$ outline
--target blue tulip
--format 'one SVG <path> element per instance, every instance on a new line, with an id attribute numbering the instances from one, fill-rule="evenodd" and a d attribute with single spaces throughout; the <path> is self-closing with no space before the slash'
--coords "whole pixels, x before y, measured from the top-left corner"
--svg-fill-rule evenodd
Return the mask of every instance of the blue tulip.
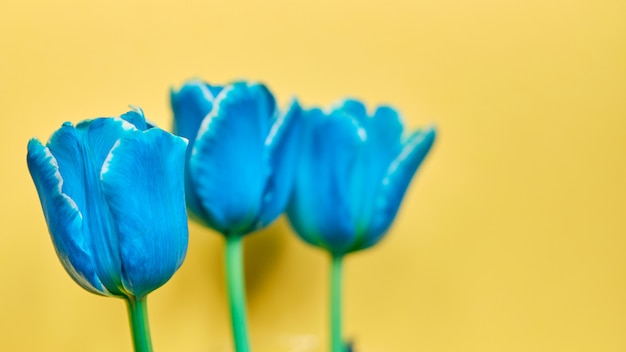
<path id="1" fill-rule="evenodd" d="M 239 82 L 222 87 L 210 85 L 200 81 L 190 81 L 177 92 L 172 91 L 171 100 L 174 117 L 174 132 L 189 139 L 190 143 L 186 157 L 185 188 L 188 208 L 192 217 L 223 234 L 226 240 L 225 253 L 226 275 L 235 350 L 241 352 L 249 352 L 243 268 L 242 239 L 244 235 L 267 226 L 281 214 L 286 206 L 291 192 L 294 176 L 294 164 L 298 156 L 301 121 L 301 109 L 295 99 L 285 113 L 279 113 L 274 97 L 263 84 Z"/>
<path id="2" fill-rule="evenodd" d="M 370 116 L 361 102 L 354 100 L 346 100 L 327 112 L 317 109 L 307 110 L 305 114 L 303 148 L 299 162 L 293 194 L 287 210 L 288 217 L 297 234 L 308 243 L 324 248 L 336 256 L 370 247 L 379 241 L 392 223 L 411 179 L 430 149 L 435 139 L 435 131 L 432 127 L 416 131 L 403 138 L 403 126 L 397 111 L 387 106 L 379 106 Z"/>
<path id="3" fill-rule="evenodd" d="M 294 164 L 298 154 L 301 109 L 295 99 L 285 113 L 279 113 L 274 97 L 263 84 L 239 82 L 225 86 L 212 86 L 200 81 L 192 81 L 185 84 L 178 92 L 172 91 L 171 100 L 174 117 L 174 133 L 189 139 L 190 145 L 187 151 L 186 180 L 186 199 L 191 215 L 206 225 L 228 236 L 240 236 L 267 226 L 283 212 L 289 198 L 294 176 Z"/>
<path id="4" fill-rule="evenodd" d="M 75 126 L 68 122 L 54 133 L 46 145 L 35 139 L 29 141 L 27 160 L 32 178 L 37 189 L 50 234 L 58 255 L 67 272 L 80 286 L 93 293 L 109 296 L 140 298 L 164 284 L 182 264 L 186 253 L 188 240 L 187 218 L 184 200 L 184 157 L 187 144 L 185 140 L 157 128 L 148 128 L 142 112 L 138 110 L 123 115 L 119 118 L 99 118 L 82 122 Z"/>

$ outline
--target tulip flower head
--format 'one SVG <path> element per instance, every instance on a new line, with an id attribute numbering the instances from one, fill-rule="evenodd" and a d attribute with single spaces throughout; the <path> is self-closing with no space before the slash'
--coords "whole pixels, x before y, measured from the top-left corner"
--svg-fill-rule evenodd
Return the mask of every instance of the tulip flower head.
<path id="1" fill-rule="evenodd" d="M 165 283 L 181 265 L 186 253 L 188 240 L 187 219 L 184 197 L 183 165 L 187 141 L 157 128 L 148 128 L 141 109 L 124 114 L 119 118 L 100 118 L 84 121 L 75 126 L 68 122 L 54 133 L 46 145 L 33 138 L 28 144 L 28 167 L 37 190 L 51 237 L 57 253 L 65 269 L 78 284 L 90 292 L 107 296 L 132 297 L 143 297 Z"/>
<path id="2" fill-rule="evenodd" d="M 387 106 L 379 106 L 371 116 L 362 103 L 355 100 L 346 100 L 326 112 L 316 108 L 305 112 L 303 147 L 298 165 L 293 194 L 287 210 L 288 217 L 297 234 L 308 243 L 324 248 L 336 256 L 367 248 L 375 244 L 382 238 L 394 219 L 406 190 L 414 174 L 430 149 L 435 139 L 435 131 L 432 127 L 416 131 L 404 137 L 404 129 L 397 110 Z"/>
<path id="3" fill-rule="evenodd" d="M 262 84 L 239 82 L 222 87 L 210 85 L 200 81 L 192 81 L 185 84 L 179 91 L 171 93 L 171 102 L 174 115 L 174 132 L 191 140 L 186 156 L 185 183 L 187 205 L 193 218 L 223 234 L 226 240 L 225 253 L 226 275 L 235 350 L 239 352 L 250 351 L 247 333 L 247 325 L 243 267 L 242 240 L 243 236 L 268 225 L 284 211 L 292 188 L 295 161 L 299 144 L 301 110 L 295 99 L 285 113 L 280 113 L 272 93 Z"/>
<path id="4" fill-rule="evenodd" d="M 372 115 L 368 114 L 364 105 L 357 100 L 346 100 L 326 112 L 316 108 L 304 112 L 302 150 L 297 164 L 296 179 L 287 211 L 288 218 L 295 231 L 305 242 L 326 249 L 331 254 L 330 277 L 330 326 L 329 350 L 333 352 L 343 352 L 352 350 L 350 344 L 346 344 L 342 335 L 342 308 L 341 297 L 343 257 L 348 253 L 367 248 L 375 244 L 382 238 L 394 219 L 406 190 L 414 174 L 433 144 L 435 137 L 434 128 L 419 130 L 403 137 L 403 126 L 396 110 L 387 106 L 378 107 Z"/>
<path id="5" fill-rule="evenodd" d="M 185 84 L 179 91 L 171 93 L 171 101 L 174 114 L 174 132 L 190 140 L 190 146 L 187 151 L 186 178 L 186 197 L 189 210 L 194 218 L 225 235 L 243 235 L 267 226 L 282 213 L 287 203 L 291 189 L 300 129 L 300 107 L 294 99 L 287 111 L 281 114 L 277 109 L 274 97 L 263 84 L 239 82 L 222 87 L 210 85 L 200 81 L 192 81 Z"/>

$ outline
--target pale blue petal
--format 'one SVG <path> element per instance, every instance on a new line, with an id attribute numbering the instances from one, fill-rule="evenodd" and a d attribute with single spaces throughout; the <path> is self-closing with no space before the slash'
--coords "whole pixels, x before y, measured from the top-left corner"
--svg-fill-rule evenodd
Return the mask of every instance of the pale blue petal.
<path id="1" fill-rule="evenodd" d="M 302 110 L 295 98 L 290 105 L 288 110 L 276 120 L 265 142 L 269 159 L 270 174 L 263 195 L 263 203 L 261 211 L 259 228 L 265 227 L 273 221 L 284 211 L 290 196 L 294 180 L 295 170 L 295 164 L 299 154 L 301 144 L 302 132 Z"/>
<path id="2" fill-rule="evenodd" d="M 344 253 L 355 239 L 355 229 L 350 212 L 350 195 L 348 189 L 353 175 L 352 171 L 356 160 L 356 151 L 365 142 L 365 132 L 351 116 L 336 112 L 329 116 L 323 114 L 319 109 L 307 111 L 306 115 L 302 156 L 298 165 L 294 191 L 287 211 L 291 224 L 299 235 L 306 241 L 312 244 L 324 247 L 334 253 Z"/>
<path id="3" fill-rule="evenodd" d="M 158 129 L 151 129 L 144 132 L 135 132 L 122 137 L 108 156 L 101 173 L 102 187 L 114 219 L 120 243 L 123 273 L 123 282 L 125 290 L 136 296 L 141 297 L 164 284 L 182 264 L 186 253 L 188 240 L 187 219 L 184 197 L 184 156 L 187 145 L 185 140 Z"/>
<path id="4" fill-rule="evenodd" d="M 174 115 L 174 124 L 173 129 L 174 133 L 189 140 L 189 146 L 186 152 L 185 160 L 189 160 L 201 123 L 211 110 L 215 99 L 222 90 L 222 87 L 214 87 L 198 80 L 187 82 L 178 92 L 171 90 L 171 104 Z M 189 165 L 185 165 L 185 188 L 187 205 L 192 214 L 199 220 L 206 222 L 208 216 L 203 208 L 199 199 L 194 191 L 189 174 Z"/>
<path id="5" fill-rule="evenodd" d="M 403 143 L 402 151 L 390 166 L 385 177 L 382 182 L 382 187 L 378 192 L 375 205 L 376 209 L 368 235 L 363 248 L 371 246 L 375 244 L 380 240 L 391 224 L 395 217 L 407 188 L 419 166 L 427 155 L 435 140 L 436 133 L 433 127 L 427 129 L 415 132 Z"/>
<path id="6" fill-rule="evenodd" d="M 44 214 L 53 243 L 58 256 L 65 269 L 80 286 L 91 292 L 105 295 L 109 294 L 97 276 L 92 253 L 83 233 L 83 226 L 82 215 L 74 201 L 67 195 L 62 192 L 64 181 L 60 173 L 57 161 L 47 148 L 36 139 L 32 139 L 28 144 L 27 164 L 34 183 L 38 192 Z"/>
<path id="7" fill-rule="evenodd" d="M 100 186 L 99 175 L 103 162 L 115 142 L 124 134 L 136 129 L 130 123 L 118 118 L 100 118 L 83 122 L 74 127 L 67 123 L 53 135 L 48 143 L 48 147 L 58 162 L 59 170 L 65 181 L 63 185 L 63 192 L 73 199 L 83 215 L 83 224 L 86 243 L 91 247 L 98 277 L 107 290 L 113 294 L 118 295 L 124 295 L 121 279 L 121 263 L 119 257 L 119 246 L 109 210 Z"/>
<path id="8" fill-rule="evenodd" d="M 189 170 L 192 186 L 207 216 L 205 220 L 211 226 L 223 234 L 245 234 L 255 229 L 261 205 L 262 197 L 269 171 L 265 154 L 265 140 L 269 132 L 274 113 L 275 102 L 270 92 L 262 85 L 235 84 L 225 89 L 215 102 L 216 106 L 202 123 L 189 162 Z"/>

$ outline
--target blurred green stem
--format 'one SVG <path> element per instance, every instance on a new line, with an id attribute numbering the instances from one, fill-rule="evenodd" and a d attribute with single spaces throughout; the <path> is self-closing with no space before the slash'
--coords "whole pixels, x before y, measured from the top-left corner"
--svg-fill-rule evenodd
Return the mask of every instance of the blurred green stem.
<path id="1" fill-rule="evenodd" d="M 228 235 L 226 238 L 226 253 L 225 257 L 226 263 L 226 274 L 233 335 L 236 352 L 250 352 L 247 330 L 246 305 L 245 288 L 243 268 L 242 237 L 237 235 Z"/>
<path id="2" fill-rule="evenodd" d="M 343 255 L 339 255 L 333 254 L 331 263 L 330 284 L 330 306 L 331 348 L 331 352 L 345 352 L 342 338 L 341 309 L 342 272 Z"/>
<path id="3" fill-rule="evenodd" d="M 135 297 L 127 297 L 126 301 L 134 347 L 135 352 L 153 352 L 149 326 L 147 312 L 147 295 L 139 298 Z"/>

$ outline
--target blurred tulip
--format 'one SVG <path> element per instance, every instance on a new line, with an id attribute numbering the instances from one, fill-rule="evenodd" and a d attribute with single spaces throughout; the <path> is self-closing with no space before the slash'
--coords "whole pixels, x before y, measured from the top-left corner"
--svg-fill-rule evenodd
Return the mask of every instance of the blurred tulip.
<path id="1" fill-rule="evenodd" d="M 305 134 L 292 198 L 287 210 L 289 220 L 299 236 L 308 243 L 321 247 L 336 255 L 340 255 L 370 247 L 381 239 L 394 219 L 406 190 L 415 172 L 428 153 L 435 139 L 435 130 L 431 127 L 413 132 L 403 139 L 403 126 L 397 111 L 390 107 L 381 106 L 369 117 L 363 103 L 353 100 L 346 100 L 328 112 L 316 109 L 305 112 Z"/>
<path id="2" fill-rule="evenodd" d="M 184 200 L 184 155 L 187 144 L 185 140 L 157 128 L 148 129 L 142 111 L 136 110 L 123 115 L 119 118 L 99 118 L 82 122 L 75 126 L 68 122 L 54 133 L 46 145 L 33 138 L 28 145 L 27 163 L 39 196 L 50 234 L 58 255 L 67 272 L 81 286 L 92 293 L 126 298 L 130 309 L 144 310 L 133 313 L 137 319 L 145 319 L 145 296 L 167 282 L 182 263 L 186 254 L 188 239 L 187 218 Z M 132 324 L 148 324 L 140 321 Z"/>
<path id="3" fill-rule="evenodd" d="M 291 224 L 298 235 L 308 243 L 325 249 L 332 255 L 331 276 L 331 352 L 344 352 L 347 348 L 341 337 L 341 281 L 342 259 L 345 254 L 373 246 L 382 238 L 394 219 L 406 190 L 414 174 L 426 156 L 435 139 L 435 130 L 431 127 L 414 132 L 403 138 L 403 126 L 397 111 L 387 106 L 378 107 L 370 116 L 361 102 L 354 100 L 346 100 L 327 112 L 317 109 L 304 112 L 304 129 L 303 146 L 297 168 L 295 185 L 287 213 Z"/>
<path id="4" fill-rule="evenodd" d="M 172 106 L 174 113 L 174 133 L 189 139 L 190 146 L 187 152 L 186 183 L 187 203 L 192 216 L 226 236 L 240 236 L 267 226 L 284 211 L 291 189 L 300 128 L 300 108 L 295 99 L 284 114 L 279 113 L 273 96 L 264 85 L 239 82 L 224 87 L 212 86 L 196 80 L 186 84 L 177 92 L 172 92 Z"/>
<path id="5" fill-rule="evenodd" d="M 288 202 L 293 182 L 294 168 L 299 148 L 301 108 L 294 99 L 285 113 L 279 113 L 272 93 L 262 84 L 239 82 L 222 87 L 210 85 L 200 81 L 187 82 L 179 91 L 171 91 L 171 102 L 174 115 L 174 133 L 189 139 L 185 177 L 187 205 L 193 218 L 223 234 L 226 238 L 226 265 L 236 350 L 248 352 L 242 267 L 241 237 L 268 225 L 282 213 Z"/>

